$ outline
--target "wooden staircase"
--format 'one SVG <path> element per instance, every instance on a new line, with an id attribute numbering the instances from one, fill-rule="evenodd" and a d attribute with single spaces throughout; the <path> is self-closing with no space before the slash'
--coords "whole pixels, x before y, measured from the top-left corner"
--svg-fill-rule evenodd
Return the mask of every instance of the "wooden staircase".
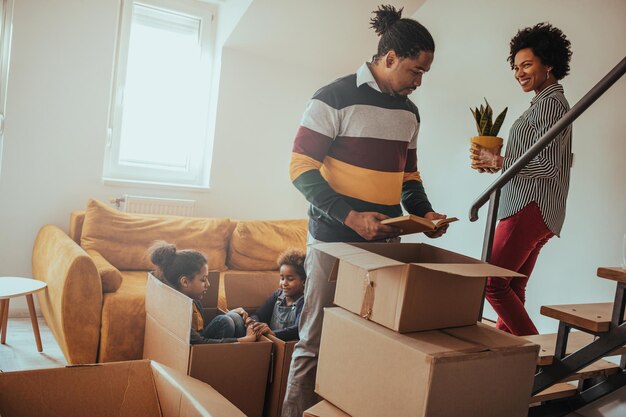
<path id="1" fill-rule="evenodd" d="M 626 303 L 626 270 L 619 268 L 599 268 L 597 272 L 598 277 L 616 281 L 616 290 L 614 303 L 599 303 L 545 306 L 541 307 L 541 314 L 559 320 L 559 331 L 555 334 L 528 336 L 524 338 L 541 346 L 538 362 L 538 368 L 533 389 L 529 417 L 551 417 L 564 416 L 626 385 L 626 324 L 624 319 Z M 620 365 L 604 360 L 603 357 L 622 355 Z"/>

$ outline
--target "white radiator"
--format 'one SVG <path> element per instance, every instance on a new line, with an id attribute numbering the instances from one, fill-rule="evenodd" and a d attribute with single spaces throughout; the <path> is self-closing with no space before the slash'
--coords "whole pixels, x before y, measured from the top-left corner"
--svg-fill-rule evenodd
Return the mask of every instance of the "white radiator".
<path id="1" fill-rule="evenodd" d="M 122 211 L 131 213 L 154 214 L 189 216 L 194 216 L 195 200 L 179 199 L 161 198 L 144 196 L 130 195 L 125 195 L 111 201 Z"/>

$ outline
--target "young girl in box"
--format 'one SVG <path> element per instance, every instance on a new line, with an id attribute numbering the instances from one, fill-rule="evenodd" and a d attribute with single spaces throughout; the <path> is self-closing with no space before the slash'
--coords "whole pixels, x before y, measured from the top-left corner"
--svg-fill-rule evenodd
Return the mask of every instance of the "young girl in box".
<path id="1" fill-rule="evenodd" d="M 240 315 L 230 312 L 224 315 L 219 315 L 214 318 L 205 326 L 201 311 L 202 307 L 200 301 L 209 286 L 207 257 L 200 252 L 193 250 L 177 250 L 176 246 L 163 241 L 157 241 L 149 250 L 150 259 L 157 269 L 154 273 L 155 276 L 193 300 L 193 311 L 190 344 L 232 343 L 237 342 L 255 342 L 258 337 L 252 326 L 245 327 Z"/>
<path id="2" fill-rule="evenodd" d="M 272 335 L 284 341 L 298 340 L 298 326 L 300 314 L 304 303 L 304 286 L 306 278 L 304 267 L 305 253 L 299 250 L 291 249 L 281 254 L 277 261 L 279 267 L 280 281 L 280 286 L 254 314 L 250 316 L 242 307 L 230 311 L 239 314 L 244 322 L 258 335 Z"/>

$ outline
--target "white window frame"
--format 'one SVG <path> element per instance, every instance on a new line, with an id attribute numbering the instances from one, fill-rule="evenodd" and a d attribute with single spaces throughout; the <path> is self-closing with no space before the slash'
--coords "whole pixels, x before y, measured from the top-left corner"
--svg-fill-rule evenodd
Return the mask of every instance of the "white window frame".
<path id="1" fill-rule="evenodd" d="M 216 14 L 216 6 L 200 0 L 123 0 L 121 6 L 115 68 L 109 113 L 109 121 L 103 171 L 103 180 L 107 183 L 129 183 L 151 185 L 161 185 L 190 188 L 208 188 L 213 144 L 214 127 L 210 120 L 210 106 L 214 101 L 210 96 L 216 92 L 211 91 L 213 66 L 215 59 L 215 40 L 216 34 L 214 18 Z M 204 112 L 202 142 L 185 172 L 119 163 L 120 149 L 123 102 L 132 18 L 133 4 L 167 10 L 185 16 L 191 16 L 201 20 L 200 29 L 202 73 L 206 74 L 198 88 L 207 92 L 203 102 Z"/>
<path id="2" fill-rule="evenodd" d="M 5 125 L 6 103 L 8 83 L 9 64 L 10 56 L 12 28 L 13 0 L 0 0 L 0 175 L 1 175 L 3 152 L 4 131 Z"/>

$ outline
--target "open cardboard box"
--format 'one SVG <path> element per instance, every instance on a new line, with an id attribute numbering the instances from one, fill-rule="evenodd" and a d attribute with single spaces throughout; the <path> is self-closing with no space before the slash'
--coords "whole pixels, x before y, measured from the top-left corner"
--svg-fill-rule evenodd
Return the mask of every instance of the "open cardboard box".
<path id="1" fill-rule="evenodd" d="M 59 368 L 0 373 L 0 416 L 5 417 L 159 417 L 198 417 L 202 416 L 225 417 L 246 416 L 210 386 L 184 374 L 155 362 L 141 360 L 91 365 L 82 365 Z"/>
<path id="2" fill-rule="evenodd" d="M 520 338 L 479 323 L 475 325 L 449 329 L 400 334 L 335 306 L 325 310 L 316 381 L 316 393 L 350 415 L 364 417 L 397 416 L 436 417 L 460 416 L 467 417 L 527 417 L 539 346 Z"/>
<path id="3" fill-rule="evenodd" d="M 342 411 L 326 400 L 322 400 L 322 401 L 304 411 L 303 417 L 351 417 Z"/>
<path id="4" fill-rule="evenodd" d="M 277 271 L 259 273 L 238 271 L 232 272 L 222 272 L 222 279 L 229 308 L 241 307 L 251 314 L 264 304 L 268 298 L 279 286 L 279 275 Z M 292 355 L 296 341 L 285 342 L 273 336 L 267 338 L 272 341 L 273 345 L 270 374 L 267 388 L 264 413 L 264 417 L 280 417 L 285 393 Z"/>
<path id="5" fill-rule="evenodd" d="M 238 343 L 190 345 L 189 341 L 192 317 L 192 300 L 183 294 L 150 275 L 148 279 L 146 294 L 146 324 L 144 344 L 144 358 L 155 360 L 209 384 L 240 409 L 245 415 L 253 417 L 262 415 L 273 344 L 266 337 L 255 343 Z M 219 314 L 213 303 L 217 301 L 219 275 L 211 273 L 209 279 L 211 285 L 207 294 L 203 299 L 203 314 L 206 324 L 212 318 L 211 314 Z"/>
<path id="6" fill-rule="evenodd" d="M 475 324 L 479 316 L 485 283 L 488 276 L 509 277 L 519 277 L 524 275 L 462 255 L 426 244 L 418 243 L 323 243 L 309 246 L 309 249 L 323 252 L 337 259 L 330 280 L 337 280 L 334 304 L 401 333 L 470 325 Z"/>

